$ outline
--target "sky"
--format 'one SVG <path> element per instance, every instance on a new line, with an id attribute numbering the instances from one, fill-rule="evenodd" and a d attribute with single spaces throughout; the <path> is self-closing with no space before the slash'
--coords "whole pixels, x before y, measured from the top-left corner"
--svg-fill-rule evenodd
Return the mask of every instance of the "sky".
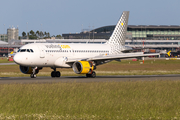
<path id="1" fill-rule="evenodd" d="M 180 25 L 180 0 L 1 0 L 0 4 L 0 34 L 7 33 L 7 28 L 14 26 L 19 28 L 19 34 L 21 37 L 24 30 L 26 32 L 32 30 L 36 32 L 37 30 L 45 32 L 49 32 L 51 36 L 54 35 L 61 35 L 64 33 L 78 33 L 82 31 L 82 29 L 91 29 L 111 25 L 116 25 L 123 11 L 130 11 L 129 21 L 128 24 L 131 25 Z"/>

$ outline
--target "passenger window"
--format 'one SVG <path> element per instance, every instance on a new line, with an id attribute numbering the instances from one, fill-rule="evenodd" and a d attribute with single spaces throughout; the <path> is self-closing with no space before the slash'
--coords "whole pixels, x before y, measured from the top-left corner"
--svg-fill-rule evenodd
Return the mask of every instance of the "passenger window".
<path id="1" fill-rule="evenodd" d="M 28 50 L 27 48 L 27 52 L 30 52 L 29 48 Z"/>
<path id="2" fill-rule="evenodd" d="M 30 50 L 31 52 L 35 52 L 31 49 Z"/>

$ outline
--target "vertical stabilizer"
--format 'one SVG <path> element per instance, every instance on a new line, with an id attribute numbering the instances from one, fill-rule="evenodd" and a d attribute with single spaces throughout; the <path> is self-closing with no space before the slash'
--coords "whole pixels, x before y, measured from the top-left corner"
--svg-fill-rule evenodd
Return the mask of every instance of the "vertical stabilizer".
<path id="1" fill-rule="evenodd" d="M 128 22 L 129 15 L 129 11 L 124 11 L 122 14 L 122 15 L 117 24 L 108 42 L 106 43 L 109 44 L 119 46 L 124 46 L 125 44 L 126 35 Z"/>

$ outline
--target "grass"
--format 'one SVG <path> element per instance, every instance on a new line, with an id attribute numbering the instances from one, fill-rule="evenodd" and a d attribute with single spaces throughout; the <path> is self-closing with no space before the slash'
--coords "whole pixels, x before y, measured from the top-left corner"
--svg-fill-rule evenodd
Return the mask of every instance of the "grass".
<path id="1" fill-rule="evenodd" d="M 95 120 L 128 119 L 180 119 L 180 98 L 179 94 L 180 88 L 180 81 L 169 80 L 165 81 L 161 80 L 156 80 L 152 81 L 132 81 L 110 82 L 75 83 L 65 83 L 25 84 L 0 84 L 0 120 L 13 119 L 17 120 L 21 119 L 22 120 L 26 119 L 31 120 L 37 119 L 41 120 L 48 119 L 75 120 L 83 120 L 90 119 Z M 138 61 L 122 60 L 122 62 L 118 62 L 114 61 L 97 67 L 96 71 L 97 75 L 141 75 L 164 74 L 180 74 L 180 61 L 176 60 L 172 61 L 160 60 L 146 60 L 144 65 L 139 63 L 143 61 Z M 0 68 L 0 77 L 9 77 L 30 76 L 21 73 L 18 65 L 2 65 Z M 38 76 L 50 76 L 52 69 L 48 68 L 44 68 L 39 72 Z M 68 76 L 71 75 L 76 75 L 72 69 L 58 69 L 57 70 L 61 71 L 62 75 Z"/>
<path id="2" fill-rule="evenodd" d="M 102 120 L 117 119 L 180 119 L 180 98 L 179 94 L 180 88 L 180 81 L 175 81 L 137 81 L 115 82 L 104 82 L 82 83 L 63 83 L 29 84 L 4 84 L 0 85 L 0 99 L 1 97 L 0 106 L 0 119 L 53 119 L 67 119 L 67 120 L 71 119 L 75 120 L 84 119 Z"/>
<path id="3" fill-rule="evenodd" d="M 173 74 L 180 74 L 180 61 L 176 60 L 155 60 L 151 59 L 153 60 L 145 60 L 145 64 L 141 64 L 139 63 L 143 61 L 122 60 L 122 62 L 113 61 L 109 63 L 103 65 L 97 66 L 97 69 L 95 70 L 98 76 L 99 75 L 154 75 Z M 1 65 L 0 68 L 0 77 L 21 77 L 30 76 L 20 72 L 19 67 L 18 65 Z M 59 68 L 56 70 L 60 71 L 62 76 L 76 76 L 78 75 L 73 72 L 72 68 L 67 69 L 63 68 L 64 69 Z M 38 74 L 38 76 L 50 76 L 52 69 L 48 68 L 43 68 Z"/>

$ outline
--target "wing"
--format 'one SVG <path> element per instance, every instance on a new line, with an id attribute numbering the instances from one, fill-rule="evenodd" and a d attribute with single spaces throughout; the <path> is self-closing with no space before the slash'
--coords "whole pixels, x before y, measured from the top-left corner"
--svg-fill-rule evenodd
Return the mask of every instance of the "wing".
<path id="1" fill-rule="evenodd" d="M 126 53 L 111 55 L 105 55 L 97 56 L 89 58 L 77 58 L 73 59 L 75 58 L 69 59 L 65 62 L 68 63 L 72 63 L 76 61 L 101 61 L 112 60 L 121 59 L 134 58 L 138 58 L 152 56 L 157 56 L 161 55 L 159 53 L 149 54 L 143 54 L 143 52 L 139 52 L 135 53 Z"/>
<path id="2" fill-rule="evenodd" d="M 138 58 L 152 56 L 159 56 L 159 53 L 151 54 L 143 54 L 143 52 L 140 52 L 136 53 L 126 53 L 114 55 L 109 55 L 101 57 L 103 56 L 97 56 L 93 58 L 89 58 L 88 61 L 93 60 L 91 61 L 100 60 L 108 60 L 121 59 L 134 58 Z"/>

